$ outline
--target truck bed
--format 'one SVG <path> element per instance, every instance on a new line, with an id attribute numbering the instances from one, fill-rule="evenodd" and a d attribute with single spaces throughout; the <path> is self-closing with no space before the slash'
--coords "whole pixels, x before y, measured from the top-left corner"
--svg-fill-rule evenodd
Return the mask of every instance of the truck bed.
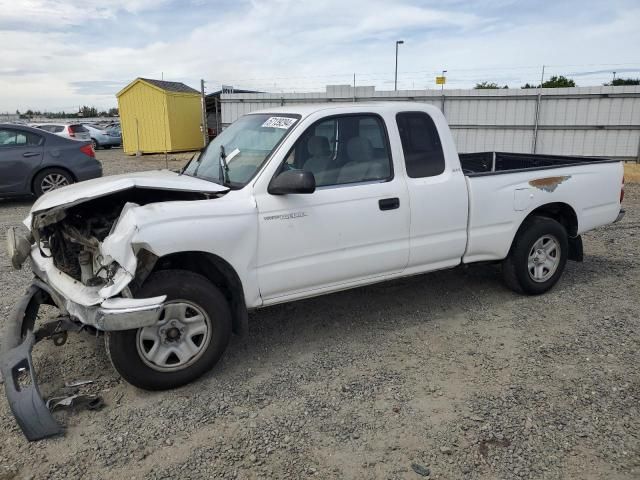
<path id="1" fill-rule="evenodd" d="M 498 152 L 478 152 L 476 153 L 463 153 L 459 154 L 460 161 L 464 174 L 468 176 L 477 176 L 543 169 L 558 168 L 579 165 L 608 163 L 619 161 L 604 158 L 568 156 L 537 154 L 514 153 Z"/>
<path id="2" fill-rule="evenodd" d="M 567 216 L 575 218 L 576 228 L 570 232 L 572 236 L 615 221 L 620 211 L 620 193 L 622 185 L 623 167 L 621 161 L 583 157 L 484 152 L 459 155 L 467 184 L 469 197 L 468 243 L 463 262 L 489 261 L 506 257 L 517 230 L 526 216 L 539 207 L 552 204 L 556 208 L 568 208 Z"/>

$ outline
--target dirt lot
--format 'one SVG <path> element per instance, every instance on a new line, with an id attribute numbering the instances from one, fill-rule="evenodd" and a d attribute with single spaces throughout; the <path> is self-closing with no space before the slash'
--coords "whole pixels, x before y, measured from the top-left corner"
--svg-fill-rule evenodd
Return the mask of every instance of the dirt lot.
<path id="1" fill-rule="evenodd" d="M 107 405 L 101 412 L 78 411 L 55 414 L 67 428 L 66 436 L 30 444 L 23 439 L 3 397 L 0 401 L 0 478 L 126 478 L 130 479 L 193 478 L 402 478 L 479 479 L 514 478 L 639 479 L 640 475 L 640 186 L 627 184 L 626 217 L 621 223 L 585 235 L 585 263 L 569 263 L 563 279 L 551 293 L 540 297 L 519 296 L 505 289 L 495 266 L 476 266 L 426 275 L 266 309 L 251 314 L 249 336 L 234 339 L 222 362 L 199 382 L 171 392 L 145 393 L 122 382 L 110 366 L 101 339 L 72 335 L 67 345 L 57 348 L 49 340 L 37 346 L 34 356 L 45 396 L 59 391 L 65 381 L 90 378 L 97 382 L 81 392 L 101 392 Z M 29 284 L 29 271 L 12 272 L 4 250 L 0 257 L 0 323 Z M 99 152 L 107 174 L 165 166 L 163 157 L 124 157 L 120 151 Z M 8 226 L 16 225 L 28 214 L 29 201 L 0 201 L 0 241 Z"/>

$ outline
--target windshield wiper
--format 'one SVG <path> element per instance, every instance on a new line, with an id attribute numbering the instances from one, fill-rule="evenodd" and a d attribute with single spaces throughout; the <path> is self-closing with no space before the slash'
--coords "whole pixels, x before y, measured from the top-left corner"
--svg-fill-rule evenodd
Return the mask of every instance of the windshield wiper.
<path id="1" fill-rule="evenodd" d="M 198 153 L 194 153 L 194 154 L 191 158 L 183 167 L 178 174 L 182 175 L 186 173 L 185 172 L 196 156 L 197 154 L 198 156 L 198 160 L 197 158 L 196 163 L 199 163 L 204 149 L 201 149 Z"/>
<path id="2" fill-rule="evenodd" d="M 224 145 L 220 145 L 220 155 L 219 160 L 220 158 L 219 169 L 219 177 L 222 181 L 224 186 L 230 183 L 228 174 L 229 170 L 228 165 L 226 161 L 226 154 L 225 150 Z"/>

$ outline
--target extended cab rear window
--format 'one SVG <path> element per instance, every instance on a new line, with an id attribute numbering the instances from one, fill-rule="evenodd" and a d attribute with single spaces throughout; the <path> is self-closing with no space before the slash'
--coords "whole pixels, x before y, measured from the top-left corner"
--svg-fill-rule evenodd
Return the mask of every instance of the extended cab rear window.
<path id="1" fill-rule="evenodd" d="M 445 171 L 444 155 L 437 129 L 431 117 L 423 112 L 402 112 L 397 114 L 396 118 L 402 144 L 406 167 L 408 176 L 412 178 L 421 178 L 439 175 Z"/>

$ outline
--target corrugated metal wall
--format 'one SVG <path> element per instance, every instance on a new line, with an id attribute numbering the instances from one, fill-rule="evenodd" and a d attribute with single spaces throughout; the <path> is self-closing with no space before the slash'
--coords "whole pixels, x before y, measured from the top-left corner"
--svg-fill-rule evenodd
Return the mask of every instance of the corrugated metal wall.
<path id="1" fill-rule="evenodd" d="M 538 153 L 636 158 L 640 155 L 640 86 L 602 87 L 586 87 L 550 89 L 448 90 L 423 90 L 375 91 L 375 87 L 353 87 L 346 85 L 326 86 L 326 92 L 310 93 L 251 94 L 223 94 L 221 98 L 223 127 L 250 111 L 301 103 L 350 102 L 408 100 L 428 103 L 443 108 L 460 152 L 468 152 L 492 150 L 529 153 L 534 151 Z M 536 115 L 539 122 L 536 129 Z"/>

